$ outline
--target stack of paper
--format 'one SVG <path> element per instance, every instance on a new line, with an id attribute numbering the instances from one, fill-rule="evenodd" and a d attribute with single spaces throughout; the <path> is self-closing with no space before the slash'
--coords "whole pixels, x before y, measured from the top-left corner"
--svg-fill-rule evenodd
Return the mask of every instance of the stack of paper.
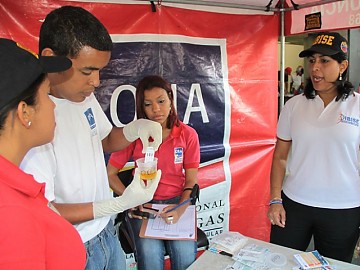
<path id="1" fill-rule="evenodd" d="M 248 239 L 248 238 L 237 232 L 227 231 L 229 232 L 224 232 L 218 235 L 213 237 L 210 242 L 210 245 L 209 250 L 213 252 L 222 254 L 227 255 L 233 255 L 245 245 Z"/>
<path id="2" fill-rule="evenodd" d="M 301 269 L 305 270 L 310 269 L 332 269 L 329 264 L 323 256 L 321 256 L 317 250 L 313 250 L 315 251 L 308 252 L 304 252 L 299 254 L 295 254 L 294 256 L 296 261 L 299 265 Z"/>
<path id="3" fill-rule="evenodd" d="M 234 255 L 233 258 L 236 262 L 236 267 L 238 267 L 234 269 L 240 269 L 245 270 L 249 269 L 254 270 L 266 270 L 271 268 L 269 267 L 268 266 L 267 259 L 268 257 L 271 253 L 269 249 L 255 244 L 249 244 L 239 250 L 239 252 Z"/>

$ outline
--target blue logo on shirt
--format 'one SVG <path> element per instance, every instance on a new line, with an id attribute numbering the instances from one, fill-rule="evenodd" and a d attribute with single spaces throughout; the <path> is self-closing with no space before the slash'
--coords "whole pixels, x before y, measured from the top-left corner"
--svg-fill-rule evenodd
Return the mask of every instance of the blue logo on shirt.
<path id="1" fill-rule="evenodd" d="M 340 113 L 339 117 L 339 121 L 337 122 L 342 123 L 348 124 L 358 127 L 359 125 L 359 120 L 360 119 L 349 116 L 347 116 L 341 113 Z"/>
<path id="2" fill-rule="evenodd" d="M 93 130 L 97 127 L 96 126 L 94 115 L 91 108 L 88 108 L 84 113 L 86 117 L 89 124 L 91 130 Z"/>

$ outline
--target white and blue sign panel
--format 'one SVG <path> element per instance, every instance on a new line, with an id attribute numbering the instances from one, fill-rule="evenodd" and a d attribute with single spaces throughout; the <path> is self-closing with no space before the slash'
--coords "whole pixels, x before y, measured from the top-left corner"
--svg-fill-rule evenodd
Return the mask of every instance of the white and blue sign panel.
<path id="1" fill-rule="evenodd" d="M 208 162 L 219 159 L 223 159 L 225 154 L 224 141 L 226 121 L 226 111 L 225 107 L 227 96 L 224 80 L 226 75 L 223 64 L 224 56 L 224 40 L 210 40 L 209 44 L 204 44 L 204 38 L 199 43 L 197 38 L 193 38 L 178 36 L 156 35 L 113 35 L 114 47 L 110 62 L 101 72 L 101 85 L 96 91 L 96 95 L 103 108 L 114 125 L 119 126 L 125 125 L 136 118 L 135 105 L 135 88 L 140 79 L 148 75 L 160 75 L 170 82 L 174 92 L 175 102 L 180 120 L 196 129 L 199 136 L 201 148 L 201 163 Z"/>

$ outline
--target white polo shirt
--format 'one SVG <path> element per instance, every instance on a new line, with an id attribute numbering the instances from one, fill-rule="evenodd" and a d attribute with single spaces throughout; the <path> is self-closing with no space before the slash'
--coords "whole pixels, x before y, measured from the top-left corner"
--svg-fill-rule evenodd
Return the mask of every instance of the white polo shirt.
<path id="1" fill-rule="evenodd" d="M 46 196 L 49 201 L 54 201 L 57 203 L 76 203 L 91 202 L 108 199 L 112 197 L 108 180 L 101 141 L 110 133 L 112 126 L 93 94 L 80 103 L 76 103 L 63 99 L 51 97 L 56 104 L 55 113 L 56 122 L 55 137 L 52 143 L 32 149 L 26 156 L 21 165 L 23 170 L 33 175 L 38 182 L 46 182 Z M 101 232 L 110 220 L 110 217 L 105 217 L 75 225 L 82 238 L 83 242 L 86 242 Z"/>
<path id="2" fill-rule="evenodd" d="M 360 111 L 360 94 L 351 95 L 344 101 L 335 102 L 335 98 L 325 109 L 323 102 L 318 95 L 313 99 L 308 99 L 303 95 L 299 95 L 292 98 L 286 103 L 280 115 L 277 131 L 278 138 L 285 140 L 292 140 L 291 157 L 288 162 L 288 175 L 284 182 L 283 191 L 289 198 L 299 203 L 315 207 L 338 209 L 351 208 L 360 206 L 360 191 L 359 160 L 358 156 L 360 140 L 360 129 L 359 125 Z"/>

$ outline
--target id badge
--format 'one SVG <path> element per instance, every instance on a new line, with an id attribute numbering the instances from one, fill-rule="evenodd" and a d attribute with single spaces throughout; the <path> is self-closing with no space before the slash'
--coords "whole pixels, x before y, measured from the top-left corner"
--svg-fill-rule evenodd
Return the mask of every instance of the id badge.
<path id="1" fill-rule="evenodd" d="M 174 148 L 174 164 L 184 163 L 183 162 L 183 148 L 181 147 L 176 147 L 178 148 Z"/>

